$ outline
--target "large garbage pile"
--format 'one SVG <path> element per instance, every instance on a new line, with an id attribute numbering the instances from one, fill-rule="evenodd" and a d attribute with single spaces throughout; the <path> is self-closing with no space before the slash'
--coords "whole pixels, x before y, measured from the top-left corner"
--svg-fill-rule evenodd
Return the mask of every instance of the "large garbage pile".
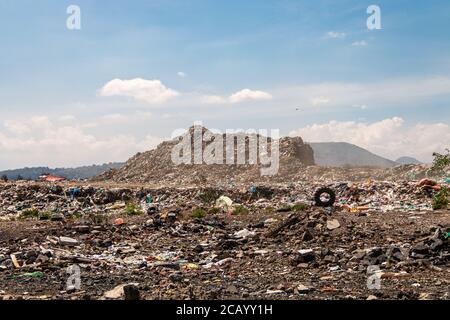
<path id="1" fill-rule="evenodd" d="M 264 181 L 273 181 L 272 177 L 262 177 L 260 170 L 263 166 L 259 153 L 256 164 L 249 164 L 249 150 L 250 146 L 249 137 L 256 137 L 257 145 L 261 149 L 260 139 L 266 140 L 268 153 L 270 154 L 272 139 L 256 135 L 247 135 L 243 133 L 235 134 L 236 138 L 233 148 L 234 164 L 226 164 L 227 154 L 226 142 L 227 134 L 220 135 L 223 141 L 223 163 L 210 165 L 202 164 L 194 164 L 194 147 L 195 143 L 194 126 L 182 137 L 191 136 L 191 163 L 178 165 L 174 164 L 171 157 L 173 148 L 180 143 L 180 138 L 176 138 L 170 141 L 166 141 L 159 145 L 156 149 L 142 153 L 139 153 L 127 161 L 123 168 L 109 171 L 93 180 L 100 181 L 133 182 L 157 183 L 165 185 L 194 185 L 207 183 L 212 184 L 235 182 Z M 314 164 L 313 149 L 299 137 L 292 138 L 286 137 L 279 140 L 280 170 L 277 176 L 279 181 L 283 181 L 283 177 L 302 169 L 306 166 Z M 203 150 L 212 142 L 207 138 L 206 133 L 211 134 L 206 128 L 201 128 L 202 135 L 199 143 Z M 245 164 L 237 164 L 238 153 L 245 154 Z M 238 149 L 238 137 L 243 137 L 245 144 L 245 148 Z"/>
<path id="2" fill-rule="evenodd" d="M 360 182 L 368 179 L 396 181 L 415 181 L 425 178 L 434 178 L 450 177 L 450 168 L 445 172 L 441 172 L 439 177 L 434 174 L 430 165 L 425 164 L 413 165 L 402 165 L 390 168 L 364 167 L 323 167 L 314 165 L 314 154 L 312 148 L 299 137 L 284 137 L 279 140 L 279 169 L 277 174 L 267 176 L 261 175 L 261 162 L 259 157 L 257 165 L 248 164 L 249 156 L 249 136 L 244 134 L 237 134 L 237 136 L 244 136 L 245 144 L 245 150 L 238 150 L 238 143 L 234 144 L 233 150 L 236 161 L 239 152 L 245 152 L 246 164 L 194 164 L 194 126 L 183 137 L 191 137 L 191 164 L 174 164 L 171 157 L 173 149 L 180 141 L 180 137 L 160 144 L 156 149 L 142 153 L 137 154 L 126 162 L 122 168 L 111 170 L 91 180 L 94 181 L 106 181 L 122 183 L 143 183 L 164 186 L 217 186 L 228 187 L 241 184 L 258 183 L 272 184 L 303 181 L 307 182 L 314 181 L 324 183 L 331 181 L 351 181 Z M 198 145 L 202 145 L 202 151 L 212 142 L 204 135 L 210 132 L 205 128 L 201 128 L 202 137 Z M 226 162 L 227 151 L 224 142 L 223 151 L 223 158 Z M 272 139 L 268 138 L 267 150 L 271 150 Z M 226 141 L 227 135 L 223 133 L 222 140 Z M 256 135 L 257 137 L 266 138 Z"/>

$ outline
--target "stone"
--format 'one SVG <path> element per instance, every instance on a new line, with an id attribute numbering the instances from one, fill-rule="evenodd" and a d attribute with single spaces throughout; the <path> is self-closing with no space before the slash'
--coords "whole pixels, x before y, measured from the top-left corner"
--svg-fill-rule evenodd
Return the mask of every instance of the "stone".
<path id="1" fill-rule="evenodd" d="M 315 254 L 313 250 L 311 249 L 304 249 L 298 251 L 298 255 L 296 256 L 294 261 L 295 261 L 296 264 L 302 263 L 306 263 L 311 262 L 315 260 Z"/>
<path id="2" fill-rule="evenodd" d="M 333 230 L 339 228 L 341 226 L 338 220 L 336 219 L 331 219 L 333 220 L 328 220 L 327 223 L 327 229 L 329 230 Z"/>
<path id="3" fill-rule="evenodd" d="M 76 225 L 78 226 L 74 226 L 73 228 L 76 232 L 81 233 L 89 233 L 90 229 L 91 228 L 87 225 Z"/>
<path id="4" fill-rule="evenodd" d="M 305 294 L 311 291 L 311 289 L 306 286 L 302 284 L 299 284 L 296 288 L 298 292 L 298 293 L 303 294 Z"/>
<path id="5" fill-rule="evenodd" d="M 133 284 L 127 284 L 129 285 L 125 285 L 123 288 L 125 299 L 126 300 L 130 301 L 135 300 L 140 300 L 140 293 L 138 288 L 137 285 Z"/>
<path id="6" fill-rule="evenodd" d="M 134 298 L 138 297 L 139 299 L 139 291 L 137 288 L 138 284 L 136 283 L 131 283 L 129 284 L 122 284 L 115 287 L 111 290 L 108 291 L 103 294 L 104 298 L 109 299 L 113 299 L 130 298 Z M 127 295 L 125 292 L 125 287 L 127 287 Z"/>
<path id="7" fill-rule="evenodd" d="M 62 245 L 69 246 L 74 246 L 78 245 L 78 240 L 68 237 L 61 236 L 59 239 L 59 243 Z"/>
<path id="8" fill-rule="evenodd" d="M 59 213 L 53 213 L 50 218 L 51 221 L 63 221 L 65 217 L 64 216 L 63 214 Z"/>

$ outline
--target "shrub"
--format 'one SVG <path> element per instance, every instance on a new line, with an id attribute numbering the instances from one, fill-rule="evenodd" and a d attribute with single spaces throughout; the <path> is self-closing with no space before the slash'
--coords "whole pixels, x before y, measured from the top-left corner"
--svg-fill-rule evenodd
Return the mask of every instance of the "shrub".
<path id="1" fill-rule="evenodd" d="M 124 213 L 127 215 L 131 216 L 140 215 L 144 214 L 144 213 L 141 209 L 138 204 L 131 202 L 127 204 L 124 210 Z"/>
<path id="2" fill-rule="evenodd" d="M 450 166 L 450 150 L 446 148 L 446 154 L 433 153 L 433 157 L 434 157 L 433 162 L 432 169 L 431 167 L 431 172 L 438 175 L 443 173 L 444 169 L 449 166 Z"/>
<path id="3" fill-rule="evenodd" d="M 233 211 L 233 215 L 245 215 L 249 213 L 249 210 L 245 207 L 241 205 L 236 205 L 238 206 L 235 206 Z"/>
<path id="4" fill-rule="evenodd" d="M 38 218 L 40 213 L 39 214 L 39 210 L 35 208 L 31 208 L 33 209 L 28 209 L 21 212 L 20 217 L 20 218 L 24 219 L 31 218 Z"/>
<path id="5" fill-rule="evenodd" d="M 192 215 L 195 218 L 204 218 L 207 214 L 206 210 L 205 210 L 202 208 L 197 208 L 193 210 Z"/>
<path id="6" fill-rule="evenodd" d="M 47 211 L 45 212 L 41 212 L 39 215 L 39 219 L 42 220 L 48 220 L 50 219 L 52 214 L 50 213 L 52 212 Z"/>
<path id="7" fill-rule="evenodd" d="M 435 210 L 446 209 L 449 203 L 449 192 L 448 188 L 444 187 L 435 195 L 433 202 L 433 210 Z"/>
<path id="8" fill-rule="evenodd" d="M 220 208 L 212 207 L 214 208 L 210 208 L 208 211 L 208 214 L 215 215 L 215 214 L 219 214 L 221 211 L 221 209 Z"/>

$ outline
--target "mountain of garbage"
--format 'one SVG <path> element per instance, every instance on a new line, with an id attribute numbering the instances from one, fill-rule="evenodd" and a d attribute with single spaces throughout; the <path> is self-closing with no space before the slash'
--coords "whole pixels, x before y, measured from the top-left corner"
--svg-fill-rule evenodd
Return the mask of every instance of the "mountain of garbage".
<path id="1" fill-rule="evenodd" d="M 137 154 L 131 158 L 120 168 L 110 170 L 92 179 L 94 181 L 101 182 L 151 184 L 169 186 L 183 185 L 188 186 L 210 185 L 219 186 L 242 185 L 258 183 L 284 184 L 289 182 L 306 181 L 364 181 L 368 179 L 401 181 L 399 180 L 416 180 L 432 176 L 430 164 L 393 165 L 389 162 L 387 166 L 377 165 L 343 166 L 322 166 L 317 163 L 314 148 L 310 144 L 304 142 L 301 137 L 284 137 L 279 140 L 279 167 L 275 175 L 261 175 L 262 166 L 258 155 L 258 164 L 237 164 L 236 160 L 240 155 L 249 160 L 249 135 L 243 134 L 237 134 L 235 142 L 240 140 L 244 142 L 245 148 L 241 151 L 237 146 L 237 142 L 233 146 L 234 164 L 225 163 L 219 164 L 206 164 L 204 158 L 200 164 L 195 164 L 193 152 L 196 142 L 204 151 L 213 143 L 206 138 L 213 134 L 206 128 L 201 128 L 200 141 L 195 142 L 194 135 L 194 127 L 191 127 L 185 135 L 161 143 L 156 149 Z M 172 158 L 174 149 L 186 137 L 190 138 L 191 156 L 187 163 L 175 164 Z M 224 162 L 227 156 L 227 148 L 223 144 L 223 156 Z M 218 139 L 226 142 L 227 134 L 220 134 Z M 271 150 L 271 139 L 268 137 L 267 150 Z M 323 160 L 319 151 L 319 163 Z M 262 145 L 257 145 L 259 151 Z M 266 138 L 256 135 L 258 138 Z"/>
<path id="2" fill-rule="evenodd" d="M 156 149 L 137 154 L 127 161 L 122 168 L 111 170 L 95 178 L 98 181 L 133 182 L 141 183 L 190 184 L 213 182 L 217 184 L 221 182 L 268 181 L 272 179 L 284 179 L 292 173 L 303 169 L 308 166 L 314 165 L 314 152 L 310 145 L 306 144 L 300 137 L 284 137 L 279 140 L 279 168 L 276 175 L 265 176 L 261 174 L 262 168 L 267 167 L 262 161 L 263 156 L 272 155 L 272 139 L 257 134 L 235 133 L 234 143 L 228 152 L 227 148 L 229 135 L 225 134 L 215 135 L 205 128 L 200 128 L 201 134 L 199 144 L 203 150 L 207 150 L 215 140 L 210 141 L 205 137 L 213 135 L 224 142 L 221 146 L 223 162 L 212 164 L 206 164 L 204 158 L 198 165 L 194 161 L 194 147 L 196 143 L 194 135 L 195 127 L 191 127 L 184 136 L 161 143 Z M 185 137 L 190 138 L 190 143 L 192 154 L 189 162 L 175 165 L 172 158 L 174 149 Z M 252 137 L 256 139 L 258 153 L 255 164 L 250 163 L 250 145 Z M 267 141 L 267 153 L 262 153 L 264 140 Z M 245 159 L 244 163 L 238 161 L 241 156 Z M 240 149 L 238 141 L 243 141 Z M 232 162 L 227 161 L 231 154 Z"/>

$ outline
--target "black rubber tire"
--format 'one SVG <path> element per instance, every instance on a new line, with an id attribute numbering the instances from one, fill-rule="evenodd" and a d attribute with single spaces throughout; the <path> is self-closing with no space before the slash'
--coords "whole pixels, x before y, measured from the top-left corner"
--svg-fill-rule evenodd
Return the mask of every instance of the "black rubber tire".
<path id="1" fill-rule="evenodd" d="M 334 191 L 330 188 L 326 187 L 322 187 L 317 190 L 314 195 L 314 199 L 316 206 L 323 207 L 332 207 L 334 204 L 336 200 L 336 195 Z M 328 201 L 322 201 L 321 197 L 324 193 L 329 195 L 329 197 Z"/>

